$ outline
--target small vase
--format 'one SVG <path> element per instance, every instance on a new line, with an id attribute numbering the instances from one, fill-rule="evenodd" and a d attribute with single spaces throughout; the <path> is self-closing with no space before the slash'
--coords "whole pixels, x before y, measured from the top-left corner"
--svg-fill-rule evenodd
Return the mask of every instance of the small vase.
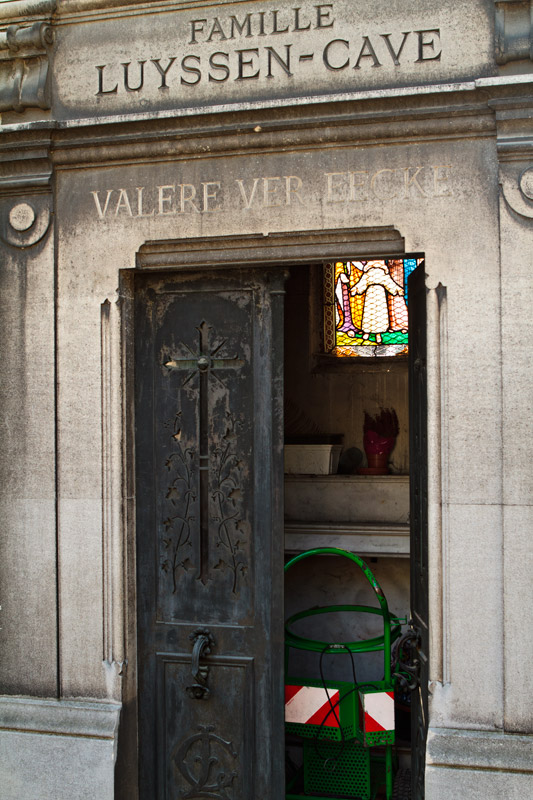
<path id="1" fill-rule="evenodd" d="M 388 474 L 388 463 L 390 454 L 394 446 L 396 441 L 395 437 L 384 437 L 373 431 L 368 431 L 364 433 L 363 443 L 364 449 L 367 457 L 368 469 L 363 471 L 369 474 Z"/>
<path id="2" fill-rule="evenodd" d="M 374 471 L 379 469 L 379 472 L 374 472 L 374 474 L 388 474 L 388 468 L 389 452 L 376 454 L 366 452 L 367 457 L 368 467 Z"/>

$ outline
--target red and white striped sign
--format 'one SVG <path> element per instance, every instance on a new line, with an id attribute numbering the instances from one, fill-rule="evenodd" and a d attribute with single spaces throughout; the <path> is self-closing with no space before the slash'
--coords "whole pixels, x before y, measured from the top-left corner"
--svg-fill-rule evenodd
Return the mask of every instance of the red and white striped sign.
<path id="1" fill-rule="evenodd" d="M 285 685 L 285 722 L 290 723 L 296 723 L 312 725 L 322 725 L 326 727 L 339 727 L 338 721 L 340 712 L 338 704 L 339 690 L 326 690 L 322 687 Z M 331 712 L 332 704 L 335 710 Z"/>
<path id="2" fill-rule="evenodd" d="M 364 717 L 364 731 L 367 733 L 390 731 L 394 730 L 395 725 L 394 708 L 394 692 L 374 692 L 366 693 L 360 692 L 360 696 L 362 704 Z"/>

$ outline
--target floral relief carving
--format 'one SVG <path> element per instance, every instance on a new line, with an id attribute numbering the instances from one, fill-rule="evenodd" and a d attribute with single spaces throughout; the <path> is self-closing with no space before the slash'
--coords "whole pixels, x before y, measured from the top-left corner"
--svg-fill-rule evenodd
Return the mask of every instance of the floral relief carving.
<path id="1" fill-rule="evenodd" d="M 215 488 L 211 496 L 217 513 L 211 519 L 217 527 L 216 547 L 220 550 L 219 559 L 214 569 L 227 570 L 232 574 L 232 593 L 237 594 L 239 579 L 245 579 L 247 572 L 246 555 L 242 547 L 245 541 L 246 523 L 242 516 L 243 489 L 241 475 L 243 464 L 235 450 L 238 429 L 240 424 L 231 413 L 226 412 L 226 431 L 219 444 L 214 450 L 212 462 L 213 477 Z"/>
<path id="2" fill-rule="evenodd" d="M 161 569 L 172 576 L 173 594 L 177 592 L 177 578 L 179 570 L 189 570 L 194 566 L 190 558 L 192 551 L 192 525 L 195 521 L 194 506 L 196 499 L 196 493 L 193 487 L 192 472 L 195 459 L 195 450 L 190 447 L 183 448 L 181 441 L 181 412 L 177 412 L 174 422 L 166 424 L 172 428 L 171 437 L 176 449 L 170 454 L 165 463 L 165 467 L 171 473 L 172 479 L 167 488 L 165 498 L 170 505 L 171 511 L 162 522 L 167 535 L 163 537 L 164 559 L 161 565 Z"/>

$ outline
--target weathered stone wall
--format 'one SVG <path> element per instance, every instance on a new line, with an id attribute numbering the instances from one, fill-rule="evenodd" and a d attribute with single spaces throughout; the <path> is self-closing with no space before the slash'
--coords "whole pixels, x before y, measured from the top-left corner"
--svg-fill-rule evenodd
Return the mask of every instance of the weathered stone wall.
<path id="1" fill-rule="evenodd" d="M 278 7 L 227 3 L 192 10 L 177 1 L 145 5 L 74 0 L 7 4 L 0 32 L 0 83 L 4 90 L 0 212 L 2 307 L 2 521 L 2 692 L 49 700 L 0 700 L 0 738 L 9 768 L 8 797 L 66 797 L 69 770 L 100 764 L 85 796 L 113 797 L 112 767 L 120 702 L 132 691 L 135 660 L 132 501 L 127 480 L 131 454 L 124 422 L 132 346 L 122 274 L 140 268 L 139 252 L 149 242 L 213 238 L 210 259 L 234 261 L 225 237 L 298 232 L 311 241 L 313 231 L 355 229 L 377 244 L 395 230 L 407 251 L 425 253 L 428 289 L 430 481 L 431 730 L 428 751 L 427 796 L 432 800 L 453 796 L 525 797 L 531 794 L 531 765 L 522 755 L 533 726 L 530 712 L 532 639 L 523 620 L 531 602 L 529 523 L 531 519 L 529 281 L 533 205 L 530 115 L 531 63 L 514 31 L 524 28 L 522 3 L 465 2 L 356 5 L 344 2 L 303 7 L 298 17 L 287 2 Z M 49 66 L 48 82 L 14 87 L 7 77 L 36 59 Z M 52 25 L 53 37 L 33 39 L 18 52 L 7 22 L 25 30 L 38 21 Z M 39 761 L 60 764 L 54 773 L 43 768 L 33 785 L 28 764 Z"/>
<path id="2" fill-rule="evenodd" d="M 396 121 L 382 126 L 379 144 L 358 140 L 361 129 L 356 122 L 343 127 L 344 140 L 335 142 L 335 128 L 326 147 L 302 146 L 285 132 L 283 153 L 270 151 L 270 131 L 256 132 L 253 157 L 238 151 L 229 159 L 223 154 L 151 163 L 104 167 L 89 163 L 82 172 L 63 165 L 58 172 L 56 201 L 60 223 L 58 261 L 59 310 L 58 325 L 58 368 L 63 395 L 59 395 L 60 489 L 66 499 L 60 506 L 60 541 L 66 553 L 75 552 L 80 535 L 77 527 L 94 520 L 94 533 L 83 538 L 88 563 L 98 563 L 101 545 L 100 531 L 101 462 L 100 447 L 101 369 L 98 349 L 88 353 L 83 343 L 100 338 L 102 302 L 114 302 L 119 269 L 134 269 L 136 253 L 145 241 L 173 238 L 315 229 L 319 219 L 323 228 L 394 226 L 404 237 L 406 252 L 425 252 L 429 286 L 445 285 L 447 293 L 447 319 L 431 323 L 444 326 L 439 334 L 446 361 L 443 391 L 450 467 L 446 485 L 445 519 L 451 587 L 444 596 L 448 624 L 454 631 L 436 668 L 440 672 L 453 661 L 455 674 L 444 712 L 482 726 L 499 727 L 502 723 L 502 677 L 499 639 L 502 631 L 501 586 L 501 432 L 492 422 L 501 414 L 501 378 L 499 357 L 479 340 L 481 320 L 500 318 L 500 296 L 497 215 L 497 161 L 491 119 L 485 114 L 472 117 L 468 138 L 448 137 L 449 120 L 432 120 L 430 137 L 424 123 L 418 123 L 418 136 L 405 139 Z M 75 695 L 80 681 L 99 693 L 99 660 L 90 657 L 101 630 L 97 615 L 75 607 L 71 628 L 65 619 L 63 681 Z M 481 618 L 485 623 L 491 656 L 484 650 L 462 659 Z M 486 590 L 473 596 L 469 618 L 464 617 L 464 599 L 474 580 L 482 580 Z M 484 703 L 472 705 L 474 685 L 483 687 Z M 80 433 L 87 456 L 81 463 L 76 457 Z M 78 391 L 78 369 L 84 368 L 84 390 Z M 84 512 L 72 517 L 69 509 L 82 502 Z M 79 626 L 84 630 L 85 647 L 77 648 Z M 97 575 L 89 582 L 96 598 L 99 591 Z M 319 138 L 319 131 L 308 128 L 307 135 Z M 64 591 L 66 597 L 72 584 L 69 575 Z M 73 303 L 78 324 L 72 327 Z"/>
<path id="3" fill-rule="evenodd" d="M 35 195 L 29 192 L 22 197 L 0 198 L 2 261 L 0 276 L 2 299 L 1 324 L 2 356 L 0 360 L 2 421 L 0 429 L 2 459 L 0 468 L 2 535 L 2 555 L 0 559 L 1 635 L 0 691 L 33 695 L 54 696 L 57 691 L 57 645 L 55 453 L 54 256 L 54 239 L 51 230 L 50 199 L 48 195 Z"/>

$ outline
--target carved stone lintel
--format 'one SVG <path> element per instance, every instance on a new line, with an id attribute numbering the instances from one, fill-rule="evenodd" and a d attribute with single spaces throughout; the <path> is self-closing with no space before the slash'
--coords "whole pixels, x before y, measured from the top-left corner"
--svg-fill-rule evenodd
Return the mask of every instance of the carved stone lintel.
<path id="1" fill-rule="evenodd" d="M 511 61 L 529 59 L 533 60 L 533 5 L 532 0 L 496 0 L 496 36 L 495 43 L 497 64 L 505 64 Z"/>
<path id="2" fill-rule="evenodd" d="M 29 26 L 10 25 L 5 32 L 0 32 L 0 55 L 7 50 L 7 57 L 0 57 L 0 111 L 13 110 L 19 112 L 32 107 L 46 109 L 50 107 L 48 79 L 48 48 L 53 42 L 53 30 L 46 22 L 36 22 Z"/>

